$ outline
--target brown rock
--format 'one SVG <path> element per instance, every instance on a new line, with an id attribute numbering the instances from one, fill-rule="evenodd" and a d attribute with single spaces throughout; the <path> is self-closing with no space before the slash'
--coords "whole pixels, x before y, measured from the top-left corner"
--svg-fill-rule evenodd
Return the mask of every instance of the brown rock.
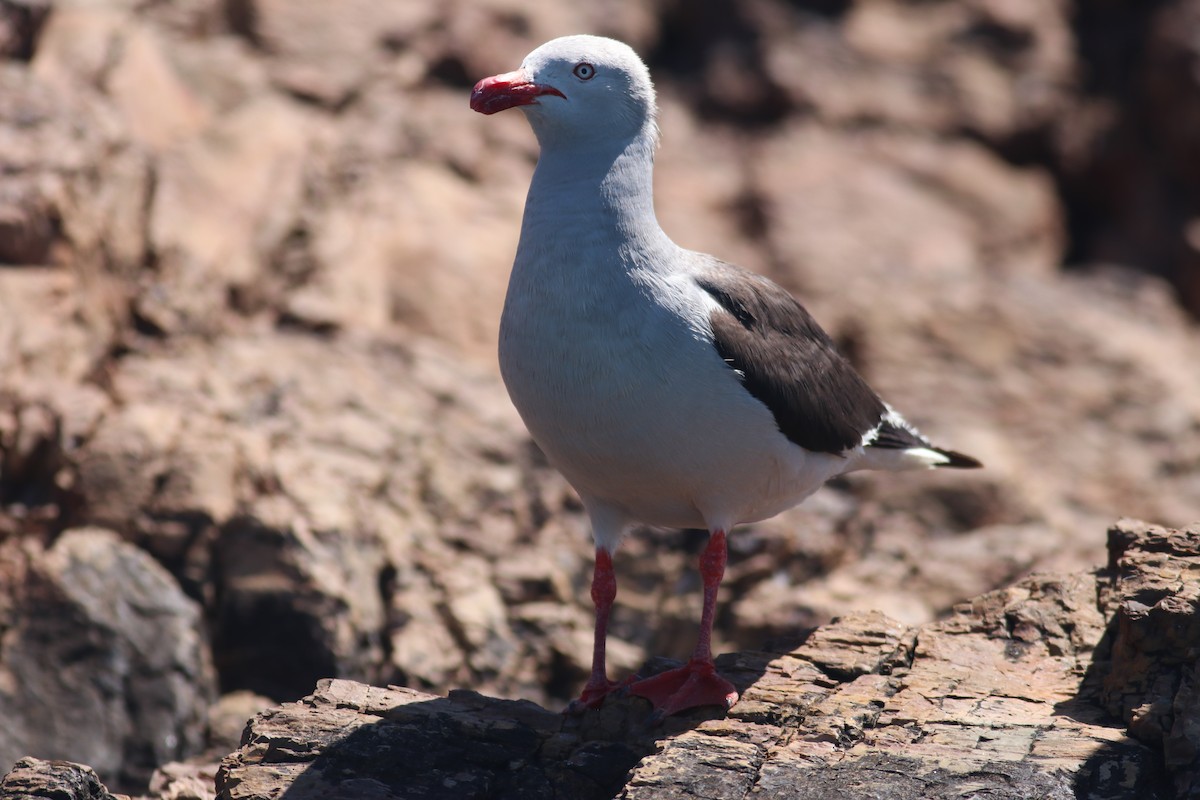
<path id="1" fill-rule="evenodd" d="M 269 270 L 271 258 L 296 223 L 313 131 L 302 111 L 283 101 L 268 97 L 241 106 L 204 133 L 168 153 L 159 164 L 157 186 L 149 221 L 150 240 L 159 258 L 153 284 L 138 297 L 137 313 L 162 331 L 211 330 L 218 327 L 231 296 L 247 310 L 255 310 L 276 291 Z"/>
<path id="2" fill-rule="evenodd" d="M 43 267 L 15 269 L 0 269 L 0 337 L 6 344 L 0 351 L 0 386 L 10 391 L 21 385 L 27 387 L 34 382 L 60 381 L 69 385 L 91 372 L 105 352 L 105 341 L 97 339 L 96 332 L 81 319 L 85 297 L 78 278 L 66 270 Z"/>
<path id="3" fill-rule="evenodd" d="M 47 800 L 121 800 L 126 796 L 115 796 L 106 789 L 93 769 L 87 766 L 66 761 L 53 761 L 27 757 L 18 760 L 0 782 L 0 798 L 7 800 L 33 800 L 43 798 Z"/>
<path id="4" fill-rule="evenodd" d="M 321 2 L 272 0 L 237 0 L 229 5 L 229 13 L 236 29 L 267 54 L 273 79 L 283 88 L 297 95 L 335 108 L 345 103 L 360 89 L 384 51 L 387 37 L 426 27 L 437 14 L 437 6 L 421 4 L 383 4 L 362 0 L 348 0 L 335 8 Z"/>
<path id="5" fill-rule="evenodd" d="M 286 313 L 312 326 L 384 331 L 397 324 L 448 342 L 481 363 L 494 362 L 494 343 L 507 276 L 507 268 L 480 269 L 497 259 L 497 254 L 515 252 L 517 230 L 510 221 L 521 205 L 516 189 L 502 194 L 484 190 L 447 167 L 413 160 L 364 176 L 311 227 L 313 271 L 305 285 L 290 295 Z M 471 236 L 462 237 L 463 221 L 469 221 Z M 453 241 L 459 245 L 448 250 L 445 243 Z"/>
<path id="6" fill-rule="evenodd" d="M 191 763 L 172 762 L 157 769 L 151 778 L 146 796 L 155 800 L 215 800 L 215 781 L 218 765 L 214 763 L 197 764 Z"/>
<path id="7" fill-rule="evenodd" d="M 110 99 L 126 130 L 135 141 L 153 150 L 162 150 L 176 141 L 200 130 L 208 120 L 206 110 L 184 85 L 166 55 L 163 40 L 155 29 L 139 22 L 129 10 L 113 6 L 67 6 L 56 8 L 40 37 L 32 71 L 40 78 L 66 92 L 78 91 L 80 85 L 98 88 Z"/>
<path id="8" fill-rule="evenodd" d="M 470 798 L 491 796 L 605 798 L 619 790 L 625 773 L 645 751 L 651 740 L 601 731 L 581 732 L 573 722 L 527 702 L 499 701 L 462 691 L 446 699 L 401 688 L 382 689 L 336 680 L 322 682 L 313 696 L 300 703 L 287 704 L 256 719 L 241 750 L 223 764 L 217 780 L 219 798 L 262 798 L 284 789 L 295 798 L 421 796 Z M 289 764 L 275 757 L 279 747 L 296 748 Z M 345 758 L 365 768 L 345 771 Z"/>
<path id="9" fill-rule="evenodd" d="M 1053 186 L 1038 171 L 1013 171 L 977 144 L 947 142 L 893 132 L 848 134 L 803 124 L 765 142 L 753 163 L 751 194 L 761 198 L 766 210 L 766 231 L 773 251 L 781 255 L 776 275 L 787 284 L 803 290 L 806 298 L 876 296 L 880 279 L 901 269 L 908 278 L 943 285 L 982 273 L 1007 270 L 1048 274 L 1058 262 L 1062 245 Z"/>
<path id="10" fill-rule="evenodd" d="M 323 682 L 313 696 L 256 717 L 241 749 L 224 761 L 217 779 L 218 797 L 228 800 L 279 796 L 315 797 L 363 791 L 382 798 L 453 791 L 455 797 L 499 796 L 604 798 L 729 798 L 757 793 L 778 798 L 832 798 L 869 792 L 881 798 L 947 797 L 970 793 L 1009 798 L 1164 797 L 1161 742 L 1149 747 L 1110 725 L 1097 677 L 1104 672 L 1106 688 L 1123 673 L 1118 665 L 1135 657 L 1145 665 L 1172 670 L 1200 644 L 1186 576 L 1200 563 L 1195 534 L 1124 521 L 1113 530 L 1114 566 L 1110 571 L 1031 578 L 963 604 L 947 620 L 911 629 L 877 613 L 857 615 L 817 630 L 803 646 L 786 653 L 747 652 L 723 656 L 718 662 L 743 695 L 724 720 L 697 710 L 656 730 L 638 726 L 648 707 L 635 698 L 609 700 L 602 709 L 573 718 L 550 714 L 531 704 L 496 701 L 463 691 L 443 698 L 398 688 L 376 689 L 344 681 Z M 1145 596 L 1147 585 L 1168 581 L 1158 604 L 1180 609 L 1170 653 L 1143 637 L 1131 640 L 1119 609 Z M 1185 753 L 1194 724 L 1190 694 L 1175 703 L 1178 755 Z M 1187 796 L 1193 762 L 1167 761 L 1181 796 Z M 1136 689 L 1142 701 L 1171 705 L 1154 679 Z M 1111 663 L 1104 654 L 1110 636 L 1115 637 Z"/>
<path id="11" fill-rule="evenodd" d="M 1193 317 L 1200 312 L 1200 241 L 1195 222 L 1200 213 L 1200 174 L 1190 153 L 1200 119 L 1195 110 L 1200 91 L 1195 66 L 1200 55 L 1196 34 L 1200 20 L 1200 5 L 1192 0 L 1176 0 L 1159 4 L 1118 9 L 1104 4 L 1081 5 L 1076 21 L 1077 48 L 1089 77 L 1084 114 L 1070 116 L 1060 125 L 1063 133 L 1055 147 L 1063 197 L 1070 206 L 1077 230 L 1074 259 L 1086 263 L 1114 263 L 1132 266 L 1168 279 Z"/>
<path id="12" fill-rule="evenodd" d="M 105 92 L 112 100 L 135 141 L 159 152 L 200 131 L 209 123 L 209 112 L 186 86 L 167 57 L 163 40 L 153 28 L 143 25 L 122 25 L 122 40 L 114 46 L 120 57 L 111 65 L 105 81 Z"/>
<path id="13" fill-rule="evenodd" d="M 343 674 L 382 681 L 394 675 L 427 687 L 469 682 L 505 693 L 539 693 L 554 670 L 551 653 L 576 650 L 576 633 L 590 629 L 590 616 L 573 587 L 541 592 L 589 569 L 587 541 L 575 509 L 569 526 L 562 513 L 566 492 L 546 467 L 530 464 L 523 433 L 495 378 L 462 365 L 437 346 L 418 340 L 404 344 L 273 334 L 128 357 L 111 379 L 119 405 L 106 412 L 66 462 L 87 517 L 104 521 L 163 560 L 212 613 L 217 664 L 226 688 L 247 688 L 282 699 L 302 696 L 319 677 Z M 522 607 L 569 595 L 575 609 L 523 643 L 513 626 L 531 630 L 540 625 Z M 507 599 L 497 587 L 498 565 L 512 561 L 528 566 L 518 579 L 532 589 Z M 546 504 L 552 504 L 555 523 L 548 526 Z"/>
<path id="14" fill-rule="evenodd" d="M 144 220 L 142 217 L 148 192 L 146 161 L 142 155 L 128 148 L 118 123 L 87 87 L 52 86 L 34 76 L 35 71 L 5 65 L 0 69 L 0 170 L 7 176 L 0 191 L 0 263 L 59 267 L 62 271 L 10 278 L 14 285 L 2 294 L 10 306 L 0 324 L 11 326 L 25 363 L 20 373 L 41 374 L 44 364 L 57 377 L 76 381 L 108 352 L 126 313 L 125 305 L 133 290 L 128 281 L 140 266 L 145 252 Z M 32 292 L 51 294 L 51 288 L 62 297 L 30 307 L 17 300 L 33 299 Z M 68 358 L 73 361 L 67 374 L 54 369 Z M 54 346 L 55 331 L 64 330 L 64 342 Z M 9 347 L 0 349 L 0 359 L 11 358 Z M 14 297 L 14 292 L 30 292 L 26 298 Z M 17 376 L 6 368 L 5 378 L 11 380 Z"/>
<path id="15" fill-rule="evenodd" d="M 26 60 L 31 57 L 38 34 L 44 24 L 50 8 L 51 0 L 3 0 L 0 4 L 0 58 Z"/>
<path id="16" fill-rule="evenodd" d="M 1100 695 L 1106 709 L 1128 725 L 1131 736 L 1157 749 L 1162 749 L 1179 798 L 1190 796 L 1200 789 L 1200 723 L 1197 719 L 1197 668 L 1200 658 L 1200 621 L 1195 618 L 1200 602 L 1200 524 L 1179 532 L 1126 519 L 1109 531 L 1109 565 L 1117 577 L 1116 585 L 1104 586 L 1103 602 L 1116 619 L 1110 629 L 1106 664 L 1094 671 L 1102 684 Z"/>
<path id="17" fill-rule="evenodd" d="M 219 758 L 239 747 L 242 735 L 250 719 L 275 704 L 269 698 L 246 691 L 236 691 L 223 694 L 210 709 L 208 717 L 207 753 Z"/>

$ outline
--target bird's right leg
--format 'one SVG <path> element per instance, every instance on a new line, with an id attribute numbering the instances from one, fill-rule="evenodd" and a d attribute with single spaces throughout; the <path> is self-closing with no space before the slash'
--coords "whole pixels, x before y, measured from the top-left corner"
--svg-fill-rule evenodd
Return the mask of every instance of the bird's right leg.
<path id="1" fill-rule="evenodd" d="M 580 697 L 568 706 L 567 712 L 577 712 L 587 708 L 597 708 L 608 694 L 622 685 L 608 680 L 606 670 L 606 641 L 608 624 L 617 589 L 616 581 L 611 552 L 603 546 L 597 546 L 591 594 L 595 609 L 595 625 L 593 655 L 591 675 Z"/>

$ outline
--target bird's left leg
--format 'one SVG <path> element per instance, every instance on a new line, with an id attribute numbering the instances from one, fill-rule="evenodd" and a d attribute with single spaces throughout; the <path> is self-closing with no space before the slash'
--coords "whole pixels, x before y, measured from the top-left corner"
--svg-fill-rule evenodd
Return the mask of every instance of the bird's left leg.
<path id="1" fill-rule="evenodd" d="M 699 567 L 704 589 L 702 614 L 698 639 L 692 658 L 686 665 L 634 683 L 629 692 L 650 700 L 658 716 L 668 716 L 693 707 L 705 705 L 719 705 L 727 708 L 737 701 L 738 693 L 731 683 L 717 674 L 711 648 L 711 638 L 715 615 L 717 595 L 727 561 L 726 533 L 722 528 L 711 532 L 709 541 L 700 558 Z"/>

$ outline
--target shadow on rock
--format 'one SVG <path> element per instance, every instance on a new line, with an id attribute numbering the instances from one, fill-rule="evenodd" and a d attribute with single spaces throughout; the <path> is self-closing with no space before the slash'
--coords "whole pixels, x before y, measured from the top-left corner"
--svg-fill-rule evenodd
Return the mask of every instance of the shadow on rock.
<path id="1" fill-rule="evenodd" d="M 601 709 L 573 717 L 553 712 L 530 702 L 494 699 L 469 691 L 456 691 L 439 698 L 403 688 L 377 688 L 342 680 L 326 680 L 304 701 L 284 705 L 255 720 L 245 736 L 242 749 L 223 764 L 216 783 L 220 798 L 277 796 L 292 800 L 343 798 L 517 798 L 533 800 L 568 797 L 583 800 L 612 798 L 624 787 L 629 771 L 664 739 L 694 727 L 714 714 L 699 713 L 672 718 L 657 727 L 647 725 L 650 709 L 646 701 L 631 697 L 610 699 Z"/>

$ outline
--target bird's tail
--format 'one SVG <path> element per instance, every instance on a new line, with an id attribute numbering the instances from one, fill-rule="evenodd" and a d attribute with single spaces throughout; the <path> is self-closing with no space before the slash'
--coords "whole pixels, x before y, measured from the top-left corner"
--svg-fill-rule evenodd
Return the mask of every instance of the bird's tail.
<path id="1" fill-rule="evenodd" d="M 889 418 L 882 422 L 874 437 L 864 449 L 868 463 L 872 468 L 897 470 L 924 468 L 981 468 L 982 462 L 965 454 L 937 447 L 889 408 Z"/>
<path id="2" fill-rule="evenodd" d="M 980 468 L 984 465 L 978 460 L 973 457 L 954 451 L 933 447 L 928 448 L 946 460 L 933 464 L 934 467 L 943 468 Z"/>

